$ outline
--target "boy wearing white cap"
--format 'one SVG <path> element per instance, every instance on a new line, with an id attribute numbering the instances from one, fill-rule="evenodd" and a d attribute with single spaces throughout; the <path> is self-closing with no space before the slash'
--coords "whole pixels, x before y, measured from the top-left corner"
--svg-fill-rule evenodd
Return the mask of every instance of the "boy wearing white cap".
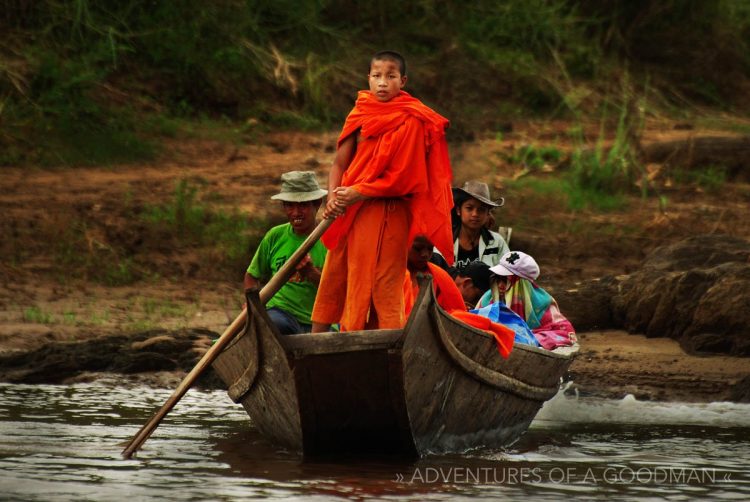
<path id="1" fill-rule="evenodd" d="M 491 289 L 480 299 L 478 307 L 484 307 L 496 301 L 500 301 L 526 321 L 534 336 L 545 349 L 551 350 L 557 347 L 571 345 L 576 342 L 575 331 L 572 325 L 562 314 L 554 298 L 536 283 L 541 271 L 533 257 L 521 251 L 509 251 L 501 257 L 498 264 L 490 268 L 490 272 L 495 274 L 491 280 Z"/>

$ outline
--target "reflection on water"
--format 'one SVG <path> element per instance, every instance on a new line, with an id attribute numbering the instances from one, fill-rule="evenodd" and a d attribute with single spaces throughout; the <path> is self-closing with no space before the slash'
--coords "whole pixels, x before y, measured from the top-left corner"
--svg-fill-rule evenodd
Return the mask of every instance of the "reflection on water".
<path id="1" fill-rule="evenodd" d="M 99 383 L 62 386 L 0 385 L 0 493 L 3 499 L 51 501 L 90 500 L 242 500 L 263 497 L 329 499 L 335 497 L 446 500 L 473 498 L 555 500 L 572 495 L 581 500 L 650 498 L 672 500 L 700 498 L 750 500 L 750 472 L 746 464 L 750 454 L 750 406 L 727 403 L 696 405 L 639 402 L 631 398 L 618 401 L 567 398 L 560 394 L 546 405 L 526 435 L 514 446 L 505 450 L 477 450 L 458 455 L 430 456 L 418 461 L 342 459 L 335 462 L 303 462 L 295 455 L 267 443 L 250 427 L 243 409 L 231 403 L 223 392 L 190 391 L 169 415 L 133 460 L 120 458 L 123 445 L 170 395 L 171 390 L 114 387 Z"/>

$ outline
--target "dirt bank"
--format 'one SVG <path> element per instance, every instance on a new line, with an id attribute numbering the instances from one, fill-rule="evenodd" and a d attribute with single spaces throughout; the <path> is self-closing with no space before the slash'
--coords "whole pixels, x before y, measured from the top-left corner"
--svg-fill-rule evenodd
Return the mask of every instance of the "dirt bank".
<path id="1" fill-rule="evenodd" d="M 220 333 L 240 310 L 242 266 L 219 275 L 211 254 L 198 247 L 175 248 L 156 242 L 143 243 L 143 226 L 138 217 L 144 209 L 170 200 L 178 180 L 190 180 L 215 207 L 241 211 L 255 218 L 277 218 L 281 211 L 268 201 L 282 172 L 294 169 L 314 169 L 323 181 L 333 154 L 335 134 L 277 133 L 240 147 L 195 141 L 169 145 L 162 160 L 148 165 L 50 170 L 7 168 L 0 177 L 0 225 L 4 238 L 0 248 L 0 354 L 26 352 L 51 341 L 75 340 L 155 329 L 201 328 Z M 625 204 L 607 212 L 568 208 L 561 193 L 513 183 L 526 179 L 541 183 L 560 174 L 562 167 L 551 165 L 532 171 L 512 159 L 520 146 L 552 144 L 565 155 L 565 130 L 570 124 L 518 124 L 500 140 L 492 136 L 451 148 L 457 185 L 470 178 L 484 178 L 507 203 L 496 215 L 498 223 L 514 227 L 511 247 L 532 253 L 542 265 L 541 283 L 565 288 L 581 280 L 636 271 L 645 254 L 657 246 L 696 234 L 729 233 L 750 239 L 750 221 L 747 217 L 750 185 L 742 182 L 723 183 L 718 190 L 693 182 L 678 184 L 666 178 L 649 197 L 628 196 Z M 651 399 L 705 400 L 734 398 L 733 389 L 750 371 L 748 359 L 688 356 L 670 341 L 609 332 L 581 335 L 582 355 L 572 368 L 572 377 L 582 392 L 615 396 L 630 392 Z M 61 265 L 61 243 L 73 222 L 81 228 L 83 241 L 91 250 L 126 249 L 134 267 L 143 272 L 135 283 L 112 288 Z M 653 123 L 646 129 L 644 141 L 669 140 L 716 131 L 674 129 L 673 124 Z M 659 165 L 649 171 L 660 177 Z"/>

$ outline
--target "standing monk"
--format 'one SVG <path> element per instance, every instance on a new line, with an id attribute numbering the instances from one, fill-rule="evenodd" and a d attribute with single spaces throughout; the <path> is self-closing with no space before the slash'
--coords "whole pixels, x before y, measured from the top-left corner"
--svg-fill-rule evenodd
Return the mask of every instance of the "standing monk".
<path id="1" fill-rule="evenodd" d="M 329 193 L 323 217 L 337 218 L 323 237 L 324 244 L 329 249 L 312 315 L 313 332 L 328 331 L 332 323 L 339 322 L 343 330 L 401 328 L 404 322 L 403 280 L 406 270 L 407 254 L 412 238 L 423 233 L 452 263 L 452 238 L 450 224 L 450 211 L 453 204 L 450 186 L 452 176 L 445 137 L 448 120 L 402 90 L 406 82 L 406 63 L 399 53 L 382 50 L 371 59 L 369 67 L 369 90 L 359 92 L 355 106 L 348 116 L 338 140 L 338 148 L 329 176 Z"/>

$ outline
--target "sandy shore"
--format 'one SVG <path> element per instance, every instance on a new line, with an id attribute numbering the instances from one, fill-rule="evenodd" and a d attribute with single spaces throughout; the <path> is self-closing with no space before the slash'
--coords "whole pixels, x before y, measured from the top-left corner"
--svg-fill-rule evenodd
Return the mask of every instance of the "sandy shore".
<path id="1" fill-rule="evenodd" d="M 747 380 L 750 375 L 750 359 L 718 355 L 690 355 L 685 353 L 676 341 L 665 338 L 648 338 L 619 331 L 579 333 L 580 353 L 570 369 L 570 378 L 574 383 L 573 388 L 584 394 L 618 398 L 631 394 L 640 399 L 697 402 L 736 400 L 743 394 L 747 397 Z"/>

